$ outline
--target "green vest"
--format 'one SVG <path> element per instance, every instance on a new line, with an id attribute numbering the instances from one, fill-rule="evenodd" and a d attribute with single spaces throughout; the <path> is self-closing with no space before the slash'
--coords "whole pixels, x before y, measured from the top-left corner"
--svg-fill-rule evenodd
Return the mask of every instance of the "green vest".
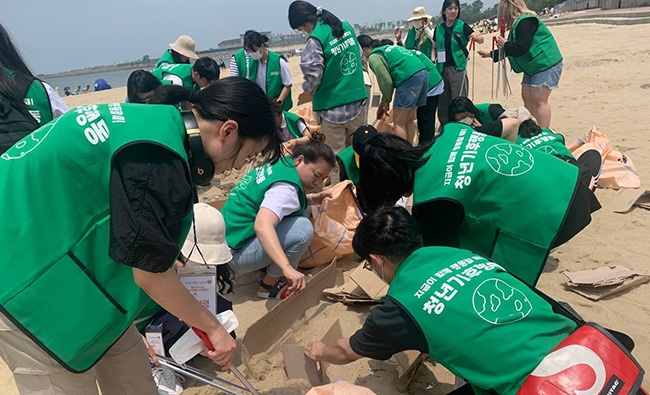
<path id="1" fill-rule="evenodd" d="M 542 132 L 539 134 L 530 138 L 526 138 L 519 136 L 517 138 L 517 143 L 527 148 L 543 152 L 554 155 L 562 155 L 574 158 L 573 154 L 569 150 L 566 146 L 564 136 L 555 133 L 551 130 L 547 128 L 542 128 Z"/>
<path id="2" fill-rule="evenodd" d="M 464 53 L 458 42 L 454 37 L 450 37 L 452 56 L 458 70 L 462 71 L 466 69 L 467 62 L 467 58 Z M 441 23 L 435 29 L 435 39 L 437 46 L 437 51 L 445 51 L 445 37 L 447 33 Z M 466 48 L 469 41 L 465 35 L 463 28 L 465 23 L 457 19 L 454 24 L 451 30 L 459 37 L 462 44 Z M 438 72 L 443 73 L 444 63 L 438 62 L 437 61 Z"/>
<path id="3" fill-rule="evenodd" d="M 266 72 L 266 92 L 268 97 L 278 99 L 284 86 L 282 82 L 280 60 L 284 58 L 276 52 L 268 51 L 267 67 Z M 245 51 L 242 49 L 234 54 L 236 64 L 238 68 L 238 72 L 240 77 L 256 82 L 257 78 L 258 67 L 259 61 L 249 57 L 247 65 Z M 282 105 L 282 111 L 289 111 L 293 106 L 291 90 Z"/>
<path id="4" fill-rule="evenodd" d="M 323 111 L 348 104 L 367 99 L 367 94 L 364 82 L 360 53 L 360 48 L 353 29 L 347 22 L 342 21 L 344 32 L 342 38 L 337 38 L 333 35 L 331 27 L 320 20 L 310 36 L 319 41 L 323 47 L 324 59 L 324 72 L 320 83 L 313 96 L 313 111 Z"/>
<path id="5" fill-rule="evenodd" d="M 39 126 L 42 126 L 49 122 L 53 119 L 53 116 L 50 99 L 46 88 L 40 80 L 35 79 L 31 81 L 30 86 L 24 86 L 21 88 L 25 89 L 24 98 L 24 102 L 29 112 L 37 122 Z M 14 80 L 16 73 L 13 71 L 5 68 L 5 70 L 10 79 Z"/>
<path id="6" fill-rule="evenodd" d="M 36 120 L 41 127 L 53 119 L 53 115 L 49 96 L 45 87 L 41 81 L 35 79 L 30 86 L 24 98 L 24 101 L 30 113 Z"/>
<path id="7" fill-rule="evenodd" d="M 152 142 L 169 148 L 186 162 L 188 157 L 184 149 L 185 127 L 178 112 L 173 106 L 128 104 L 102 105 L 78 107 L 38 129 L 0 156 L 0 175 L 4 183 L 0 207 L 3 213 L 0 239 L 7 241 L 0 250 L 0 309 L 24 332 L 65 368 L 73 372 L 82 372 L 92 367 L 133 322 L 159 309 L 134 281 L 132 267 L 113 261 L 109 256 L 110 203 L 109 184 L 112 157 L 124 146 L 141 142 Z M 178 248 L 184 240 L 192 220 L 191 210 L 183 221 Z"/>
<path id="8" fill-rule="evenodd" d="M 193 89 L 194 84 L 191 73 L 192 71 L 192 65 L 188 64 L 165 64 L 160 67 L 155 69 L 151 72 L 157 79 L 163 82 L 166 74 L 174 75 L 181 79 L 184 87 L 189 89 Z"/>
<path id="9" fill-rule="evenodd" d="M 435 64 L 431 60 L 431 59 L 421 52 L 414 49 L 414 52 L 418 58 L 426 68 L 428 75 L 428 80 L 429 82 L 427 91 L 429 91 L 439 84 L 442 80 L 442 77 L 438 71 Z"/>
<path id="10" fill-rule="evenodd" d="M 286 111 L 282 111 L 285 117 L 285 121 L 288 128 L 291 134 L 295 138 L 299 138 L 303 137 L 303 136 L 298 125 L 298 121 L 305 121 L 299 115 Z"/>
<path id="11" fill-rule="evenodd" d="M 424 42 L 419 42 L 421 41 L 416 42 L 416 28 L 411 28 L 408 32 L 406 38 L 404 42 L 404 47 L 408 49 L 418 50 L 427 56 L 430 60 L 432 55 L 433 43 L 428 37 L 425 32 L 421 32 L 424 37 Z"/>
<path id="12" fill-rule="evenodd" d="M 425 69 L 424 64 L 409 50 L 402 47 L 392 45 L 394 46 L 383 46 L 372 49 L 372 54 L 380 54 L 385 58 L 392 81 L 395 88 L 398 87 L 418 72 Z"/>
<path id="13" fill-rule="evenodd" d="M 459 123 L 448 123 L 427 154 L 429 158 L 426 164 L 416 171 L 413 196 L 414 206 L 439 199 L 456 201 L 463 207 L 465 217 L 459 228 L 460 247 L 482 254 L 500 263 L 509 271 L 531 285 L 535 284 L 543 268 L 552 245 L 563 223 L 578 185 L 578 168 L 551 156 L 535 151 L 530 151 L 516 144 L 477 132 L 470 127 Z"/>
<path id="14" fill-rule="evenodd" d="M 399 302 L 410 314 L 420 327 L 427 340 L 430 356 L 453 373 L 469 382 L 478 394 L 491 390 L 503 395 L 514 395 L 529 375 L 546 356 L 575 329 L 576 324 L 567 318 L 554 312 L 551 305 L 526 285 L 505 271 L 501 266 L 466 250 L 444 247 L 425 247 L 414 252 L 400 264 L 388 291 L 389 295 Z"/>
<path id="15" fill-rule="evenodd" d="M 176 61 L 175 61 L 171 52 L 171 49 L 167 49 L 161 56 L 158 60 L 154 68 L 155 69 L 160 67 L 165 64 L 176 64 Z"/>
<path id="16" fill-rule="evenodd" d="M 516 28 L 521 21 L 526 18 L 538 18 L 538 28 L 535 34 L 529 51 L 524 55 L 517 57 L 508 56 L 513 71 L 517 73 L 523 72 L 527 75 L 531 76 L 548 69 L 560 62 L 562 60 L 562 56 L 558 46 L 553 36 L 547 27 L 540 19 L 533 15 L 528 14 L 524 14 L 517 19 L 509 34 L 508 41 L 512 42 L 516 42 Z"/>
<path id="17" fill-rule="evenodd" d="M 353 147 L 349 146 L 337 154 L 341 161 L 345 169 L 348 179 L 352 181 L 356 185 L 358 185 L 360 181 L 360 171 L 356 163 Z"/>
<path id="18" fill-rule="evenodd" d="M 255 236 L 254 223 L 266 192 L 274 183 L 285 182 L 296 186 L 302 209 L 291 215 L 303 215 L 307 206 L 305 193 L 291 157 L 285 157 L 273 165 L 267 164 L 253 170 L 243 177 L 232 191 L 229 196 L 221 211 L 226 225 L 226 240 L 231 249 L 237 249 L 242 248 L 246 241 Z"/>
<path id="19" fill-rule="evenodd" d="M 479 114 L 477 119 L 481 122 L 480 123 L 484 125 L 496 121 L 492 117 L 489 112 L 489 110 L 491 103 L 483 103 L 479 104 L 475 104 L 476 109 L 477 108 Z"/>

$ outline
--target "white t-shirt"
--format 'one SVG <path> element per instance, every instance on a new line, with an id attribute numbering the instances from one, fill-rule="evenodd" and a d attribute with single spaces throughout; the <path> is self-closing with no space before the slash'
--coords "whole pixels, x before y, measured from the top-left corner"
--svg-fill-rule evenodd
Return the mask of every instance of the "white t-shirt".
<path id="1" fill-rule="evenodd" d="M 260 207 L 266 208 L 274 213 L 281 222 L 285 217 L 300 211 L 301 207 L 297 188 L 293 185 L 285 182 L 276 182 L 265 193 L 264 198 Z"/>
<path id="2" fill-rule="evenodd" d="M 52 112 L 53 119 L 60 117 L 62 115 L 68 111 L 68 107 L 59 94 L 47 83 L 43 82 L 45 88 L 48 95 Z"/>

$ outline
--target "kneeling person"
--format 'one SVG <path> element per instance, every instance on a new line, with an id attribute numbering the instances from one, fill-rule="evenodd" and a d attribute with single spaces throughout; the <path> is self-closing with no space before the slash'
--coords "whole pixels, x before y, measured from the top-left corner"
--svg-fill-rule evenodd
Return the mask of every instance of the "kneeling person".
<path id="1" fill-rule="evenodd" d="M 321 342 L 309 343 L 304 352 L 311 359 L 343 365 L 364 357 L 386 360 L 396 353 L 407 350 L 417 350 L 430 355 L 433 359 L 470 384 L 475 393 L 517 394 L 522 386 L 541 363 L 548 363 L 545 357 L 572 334 L 578 325 L 573 320 L 555 312 L 552 305 L 525 284 L 507 272 L 499 265 L 469 251 L 447 247 L 424 247 L 417 223 L 403 208 L 384 207 L 364 218 L 358 226 L 353 242 L 354 250 L 361 258 L 366 259 L 375 272 L 390 284 L 388 294 L 370 314 L 362 328 L 349 338 L 342 338 L 329 347 Z"/>
<path id="2" fill-rule="evenodd" d="M 226 223 L 226 240 L 233 251 L 233 259 L 230 266 L 236 274 L 261 271 L 266 273 L 259 285 L 258 296 L 262 298 L 285 298 L 289 292 L 300 292 L 305 286 L 305 276 L 297 270 L 300 258 L 310 245 L 313 234 L 313 227 L 310 221 L 303 215 L 309 202 L 319 203 L 329 193 L 321 191 L 325 179 L 336 165 L 335 156 L 331 148 L 322 141 L 313 140 L 295 148 L 291 157 L 285 157 L 273 165 L 266 165 L 255 169 L 245 176 L 241 180 L 233 190 L 221 211 Z M 322 138 L 322 134 L 314 134 L 315 138 Z"/>

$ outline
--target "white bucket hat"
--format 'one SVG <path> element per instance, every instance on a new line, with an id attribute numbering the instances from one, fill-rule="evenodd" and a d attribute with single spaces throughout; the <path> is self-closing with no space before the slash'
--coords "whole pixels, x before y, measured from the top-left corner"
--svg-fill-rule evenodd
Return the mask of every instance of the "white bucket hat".
<path id="1" fill-rule="evenodd" d="M 170 48 L 180 54 L 192 59 L 198 59 L 199 57 L 195 51 L 195 42 L 193 38 L 187 35 L 180 35 L 174 43 L 170 43 L 169 46 Z"/>
<path id="2" fill-rule="evenodd" d="M 406 21 L 410 21 L 409 22 L 425 18 L 432 19 L 432 16 L 427 14 L 425 8 L 421 6 L 415 8 L 413 12 L 411 17 Z"/>
<path id="3" fill-rule="evenodd" d="M 228 263 L 232 260 L 232 256 L 225 239 L 225 223 L 222 215 L 216 208 L 204 203 L 198 203 L 194 205 L 194 222 L 183 245 L 182 250 L 183 255 L 192 263 L 204 265 L 219 265 Z"/>

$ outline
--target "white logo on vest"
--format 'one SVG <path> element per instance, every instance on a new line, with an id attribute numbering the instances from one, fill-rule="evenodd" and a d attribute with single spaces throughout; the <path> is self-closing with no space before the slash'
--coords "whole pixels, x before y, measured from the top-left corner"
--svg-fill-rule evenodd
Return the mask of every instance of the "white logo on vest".
<path id="1" fill-rule="evenodd" d="M 358 67 L 358 61 L 357 57 L 354 53 L 348 52 L 342 57 L 340 65 L 341 67 L 341 73 L 346 76 L 355 73 Z"/>
<path id="2" fill-rule="evenodd" d="M 4 153 L 0 157 L 5 160 L 21 159 L 29 153 L 33 151 L 38 145 L 42 143 L 49 134 L 56 122 L 54 122 L 36 130 L 18 142 Z"/>
<path id="3" fill-rule="evenodd" d="M 557 151 L 551 146 L 543 146 L 541 147 L 540 147 L 539 151 L 549 154 L 557 154 Z"/>
<path id="4" fill-rule="evenodd" d="M 523 175 L 532 169 L 534 165 L 534 157 L 529 151 L 517 145 L 511 144 L 498 144 L 489 148 L 485 154 L 486 160 L 490 167 L 497 173 L 506 176 L 513 177 Z"/>
<path id="5" fill-rule="evenodd" d="M 493 278 L 484 281 L 478 286 L 474 292 L 472 301 L 475 312 L 484 320 L 495 325 L 501 325 L 508 324 L 519 321 L 529 315 L 532 310 L 532 306 L 529 300 L 524 293 L 501 280 Z"/>
<path id="6" fill-rule="evenodd" d="M 595 374 L 594 384 L 586 390 L 580 390 L 574 389 L 575 395 L 598 395 L 600 391 L 605 383 L 606 375 L 606 370 L 602 359 L 592 350 L 584 346 L 575 344 L 566 346 L 547 355 L 530 375 L 542 378 L 550 377 L 578 365 L 589 366 Z M 580 377 L 589 377 L 589 374 L 585 374 Z M 574 383 L 577 384 L 587 384 L 585 383 Z"/>

